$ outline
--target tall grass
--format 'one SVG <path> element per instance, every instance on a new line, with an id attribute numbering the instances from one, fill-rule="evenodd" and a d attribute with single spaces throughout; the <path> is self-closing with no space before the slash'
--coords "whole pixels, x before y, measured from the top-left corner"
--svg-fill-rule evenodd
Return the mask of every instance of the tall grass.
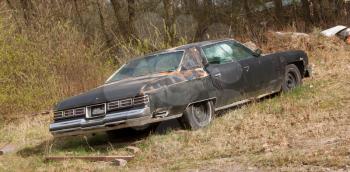
<path id="1" fill-rule="evenodd" d="M 110 74 L 115 66 L 112 65 L 110 58 L 106 52 L 102 49 L 101 42 L 97 40 L 87 43 L 83 34 L 73 27 L 68 23 L 56 22 L 52 24 L 50 28 L 38 28 L 24 32 L 19 32 L 14 25 L 3 20 L 0 20 L 0 66 L 0 118 L 8 119 L 31 113 L 40 110 L 50 109 L 53 104 L 60 99 L 67 97 L 92 88 L 102 83 L 106 77 Z"/>

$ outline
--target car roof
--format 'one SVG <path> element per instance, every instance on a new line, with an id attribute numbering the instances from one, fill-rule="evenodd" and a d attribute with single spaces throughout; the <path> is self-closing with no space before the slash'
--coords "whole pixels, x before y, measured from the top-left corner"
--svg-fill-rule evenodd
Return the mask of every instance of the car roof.
<path id="1" fill-rule="evenodd" d="M 192 43 L 187 44 L 176 47 L 171 48 L 154 52 L 146 54 L 142 56 L 137 57 L 132 59 L 133 60 L 145 58 L 145 57 L 155 55 L 164 53 L 168 53 L 180 51 L 185 51 L 190 48 L 195 47 L 199 47 L 204 46 L 210 44 L 214 44 L 220 42 L 232 40 L 234 40 L 235 39 L 226 38 L 224 39 L 210 40 L 198 42 Z"/>
<path id="2" fill-rule="evenodd" d="M 198 42 L 192 43 L 187 44 L 176 47 L 163 50 L 162 50 L 148 54 L 145 56 L 150 55 L 156 54 L 160 53 L 171 52 L 177 51 L 184 50 L 194 47 L 199 47 L 210 44 L 214 44 L 220 42 L 232 40 L 234 39 L 225 38 L 225 39 L 210 40 Z"/>

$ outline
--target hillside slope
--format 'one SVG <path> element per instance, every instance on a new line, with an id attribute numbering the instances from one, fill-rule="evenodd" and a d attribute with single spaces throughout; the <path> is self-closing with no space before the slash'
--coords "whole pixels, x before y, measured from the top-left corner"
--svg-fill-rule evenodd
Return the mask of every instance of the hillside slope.
<path id="1" fill-rule="evenodd" d="M 152 134 L 146 137 L 140 134 L 129 135 L 124 133 L 113 139 L 109 138 L 102 134 L 90 138 L 78 137 L 54 140 L 48 131 L 48 125 L 51 118 L 46 116 L 30 117 L 1 126 L 0 131 L 0 145 L 9 142 L 17 145 L 18 149 L 15 153 L 0 156 L 0 171 L 111 171 L 117 169 L 124 171 L 145 170 L 143 171 L 192 170 L 198 169 L 205 171 L 209 170 L 229 171 L 256 170 L 269 171 L 274 170 L 303 171 L 307 170 L 318 171 L 336 170 L 345 171 L 350 170 L 350 56 L 350 47 L 335 39 L 326 39 L 314 34 L 307 38 L 275 38 L 271 35 L 271 40 L 263 47 L 265 51 L 274 51 L 286 49 L 303 49 L 307 51 L 314 71 L 312 78 L 305 80 L 303 86 L 292 92 L 246 105 L 223 112 L 213 122 L 209 127 L 198 131 L 184 131 L 175 127 L 166 129 L 169 131 Z M 125 167 L 118 168 L 106 163 L 93 163 L 81 161 L 73 161 L 43 163 L 43 155 L 67 155 L 126 154 L 124 147 L 131 144 L 141 148 L 142 152 Z"/>

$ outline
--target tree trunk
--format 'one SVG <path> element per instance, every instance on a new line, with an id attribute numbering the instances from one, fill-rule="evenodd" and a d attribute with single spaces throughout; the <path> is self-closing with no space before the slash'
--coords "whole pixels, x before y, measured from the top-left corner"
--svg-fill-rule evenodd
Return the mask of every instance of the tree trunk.
<path id="1" fill-rule="evenodd" d="M 99 1 L 101 0 L 96 0 L 96 4 L 98 9 L 98 14 L 99 16 L 101 29 L 106 41 L 108 47 L 112 47 L 113 45 L 112 46 L 112 41 L 109 37 L 107 32 L 105 28 L 105 21 L 103 16 L 102 9 L 100 2 Z"/>
<path id="2" fill-rule="evenodd" d="M 283 11 L 282 0 L 274 0 L 275 8 L 275 14 L 279 24 L 281 27 L 284 23 L 284 19 L 282 9 Z"/>
<path id="3" fill-rule="evenodd" d="M 82 16 L 79 9 L 77 0 L 73 0 L 75 1 L 73 2 L 76 13 L 79 23 L 79 25 L 82 27 L 80 28 L 85 28 Z"/>
<path id="4" fill-rule="evenodd" d="M 190 5 L 195 5 L 194 16 L 196 18 L 198 25 L 197 23 L 197 28 L 195 32 L 195 35 L 193 40 L 196 42 L 201 41 L 204 39 L 205 39 L 205 35 L 210 25 L 215 22 L 214 20 L 214 16 L 216 16 L 216 13 L 213 2 L 212 0 L 204 0 L 203 3 L 204 4 L 200 6 L 198 2 L 192 4 Z"/>
<path id="5" fill-rule="evenodd" d="M 243 6 L 245 14 L 246 17 L 249 25 L 253 25 L 254 21 L 254 19 L 252 15 L 252 13 L 249 7 L 248 1 L 244 1 Z"/>
<path id="6" fill-rule="evenodd" d="M 122 38 L 126 41 L 131 41 L 135 39 L 136 39 L 135 30 L 134 25 L 133 27 L 133 22 L 135 15 L 135 8 L 134 10 L 135 1 L 133 0 L 127 0 L 127 5 L 128 5 L 127 9 L 128 9 L 127 15 L 129 15 L 127 17 L 123 16 L 123 13 L 121 4 L 120 0 L 111 0 L 111 3 L 114 11 L 118 26 L 118 29 Z"/>
<path id="7" fill-rule="evenodd" d="M 136 40 L 137 39 L 136 30 L 134 26 L 136 12 L 135 7 L 136 7 L 135 0 L 127 0 L 128 6 L 127 5 L 128 9 L 128 18 L 127 25 L 128 23 L 129 36 L 133 37 L 132 38 L 132 40 Z"/>
<path id="8" fill-rule="evenodd" d="M 18 29 L 21 30 L 21 26 L 17 18 L 17 11 L 10 1 L 11 0 L 6 0 L 6 2 L 8 6 L 11 10 L 11 13 L 14 15 L 12 15 L 14 20 L 17 25 Z"/>
<path id="9" fill-rule="evenodd" d="M 319 25 L 319 23 L 322 19 L 320 12 L 320 6 L 319 2 L 320 4 L 319 0 L 312 0 L 311 3 L 312 1 L 313 16 L 312 18 L 314 23 L 318 23 Z"/>
<path id="10" fill-rule="evenodd" d="M 24 21 L 27 26 L 30 26 L 32 23 L 32 12 L 33 14 L 32 8 L 33 6 L 31 0 L 20 0 L 20 3 L 22 8 Z"/>
<path id="11" fill-rule="evenodd" d="M 311 13 L 310 4 L 308 0 L 302 0 L 302 13 L 305 24 L 305 31 L 308 31 L 310 26 L 313 22 L 311 15 Z"/>
<path id="12" fill-rule="evenodd" d="M 174 46 L 175 42 L 176 35 L 175 24 L 174 4 L 174 0 L 163 0 L 163 2 L 165 13 L 164 17 L 165 23 L 165 31 L 164 40 L 167 46 Z"/>

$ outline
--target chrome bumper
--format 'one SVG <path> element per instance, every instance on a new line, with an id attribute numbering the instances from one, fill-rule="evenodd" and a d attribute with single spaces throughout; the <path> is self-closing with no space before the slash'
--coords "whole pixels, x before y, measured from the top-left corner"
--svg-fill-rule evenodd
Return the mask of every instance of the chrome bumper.
<path id="1" fill-rule="evenodd" d="M 312 75 L 312 70 L 311 66 L 307 66 L 305 70 L 304 77 L 311 77 Z"/>
<path id="2" fill-rule="evenodd" d="M 160 118 L 156 118 L 152 117 L 149 107 L 131 110 L 128 111 L 118 112 L 106 114 L 104 117 L 92 119 L 78 119 L 67 121 L 57 122 L 51 123 L 49 129 L 53 136 L 56 137 L 77 135 L 82 135 L 99 132 L 124 128 L 140 126 L 147 124 L 176 118 L 181 117 L 182 114 L 178 115 L 173 115 L 168 117 Z"/>
<path id="3" fill-rule="evenodd" d="M 82 119 L 76 119 L 67 121 L 57 122 L 52 123 L 49 128 L 50 132 L 55 136 L 78 135 L 82 134 L 99 131 L 104 131 L 114 129 L 121 126 L 121 124 L 125 124 L 123 128 L 129 127 L 125 125 L 128 121 L 136 119 L 140 120 L 146 118 L 151 118 L 151 114 L 149 108 L 146 108 L 136 109 L 132 110 L 112 113 L 107 114 L 104 116 L 99 118 L 89 119 L 84 118 Z"/>

